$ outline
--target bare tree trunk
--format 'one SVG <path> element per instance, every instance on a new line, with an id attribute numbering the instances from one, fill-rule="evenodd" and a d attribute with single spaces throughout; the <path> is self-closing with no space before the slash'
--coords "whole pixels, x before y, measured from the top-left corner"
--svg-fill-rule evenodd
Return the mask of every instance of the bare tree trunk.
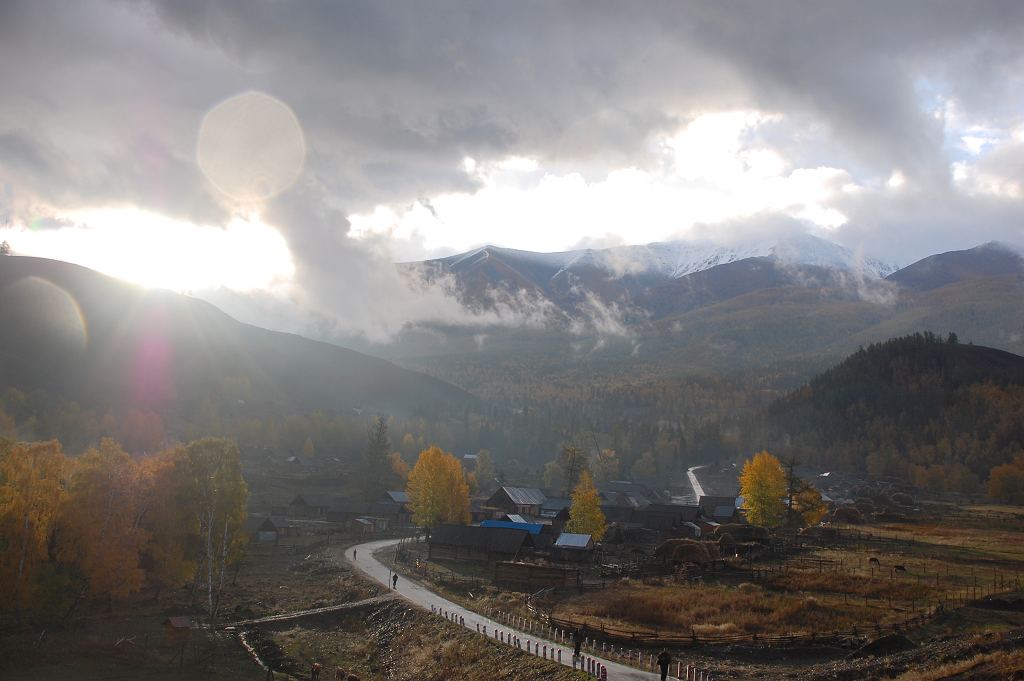
<path id="1" fill-rule="evenodd" d="M 212 624 L 214 614 L 213 605 L 213 549 L 212 536 L 214 515 L 214 511 L 212 508 L 208 510 L 206 551 L 207 555 L 207 580 L 208 610 Z"/>
<path id="2" fill-rule="evenodd" d="M 26 509 L 23 520 L 23 537 L 21 553 L 19 560 L 18 570 L 14 587 L 13 597 L 15 609 L 15 617 L 17 626 L 20 631 L 22 625 L 20 592 L 27 558 L 27 553 L 29 541 L 29 530 L 31 526 L 29 513 Z"/>
<path id="3" fill-rule="evenodd" d="M 219 574 L 215 608 L 215 612 L 219 612 L 220 602 L 224 584 L 224 575 L 226 567 L 228 555 L 228 532 L 229 518 L 226 514 L 224 522 L 224 527 L 222 541 L 220 563 L 218 567 Z"/>

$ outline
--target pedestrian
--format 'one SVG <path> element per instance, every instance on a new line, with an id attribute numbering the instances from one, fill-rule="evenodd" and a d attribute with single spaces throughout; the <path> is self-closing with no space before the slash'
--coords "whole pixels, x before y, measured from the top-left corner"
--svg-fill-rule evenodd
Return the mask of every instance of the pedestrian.
<path id="1" fill-rule="evenodd" d="M 583 636 L 582 631 L 578 626 L 573 632 L 574 648 L 574 658 L 580 657 L 583 640 Z"/>
<path id="2" fill-rule="evenodd" d="M 311 669 L 311 676 L 310 674 L 311 681 L 318 681 L 322 666 L 319 662 L 313 662 Z"/>
<path id="3" fill-rule="evenodd" d="M 396 572 L 392 577 L 392 588 L 397 590 L 397 586 L 398 576 Z"/>
<path id="4" fill-rule="evenodd" d="M 357 557 L 357 549 L 353 549 L 353 561 L 356 561 Z"/>
<path id="5" fill-rule="evenodd" d="M 657 659 L 657 663 L 660 668 L 661 674 L 661 681 L 666 681 L 670 665 L 672 661 L 672 657 L 666 649 L 663 649 Z"/>

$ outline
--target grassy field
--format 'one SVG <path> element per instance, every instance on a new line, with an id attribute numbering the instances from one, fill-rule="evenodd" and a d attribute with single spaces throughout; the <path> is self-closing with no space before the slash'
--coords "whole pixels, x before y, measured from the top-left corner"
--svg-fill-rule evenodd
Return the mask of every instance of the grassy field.
<path id="1" fill-rule="evenodd" d="M 572 670 L 493 642 L 421 611 L 391 601 L 360 612 L 324 619 L 286 624 L 251 635 L 256 648 L 274 664 L 276 681 L 307 680 L 313 661 L 325 666 L 321 679 L 334 681 L 334 670 L 339 666 L 364 681 L 440 681 L 541 680 L 568 681 L 585 678 Z M 143 597 L 108 612 L 94 613 L 42 635 L 38 628 L 0 636 L 0 678 L 21 681 L 79 680 L 132 681 L 143 679 L 226 681 L 266 681 L 266 671 L 258 666 L 233 634 L 194 630 L 185 646 L 168 640 L 161 622 L 168 616 L 189 613 L 187 589 L 165 594 L 159 603 Z M 349 569 L 339 556 L 351 540 L 320 546 L 321 537 L 308 537 L 303 545 L 253 551 L 224 592 L 221 622 L 229 622 L 361 600 L 381 592 L 380 588 Z"/>
<path id="2" fill-rule="evenodd" d="M 762 562 L 732 561 L 726 570 L 706 574 L 701 583 L 675 583 L 671 578 L 642 581 L 621 580 L 600 591 L 562 591 L 535 604 L 543 611 L 561 620 L 642 632 L 714 634 L 774 635 L 861 631 L 902 623 L 932 610 L 941 603 L 944 609 L 958 607 L 968 600 L 1021 588 L 1024 571 L 1024 522 L 1019 508 L 975 507 L 942 517 L 850 528 L 864 534 L 864 541 L 805 546 L 784 558 Z M 530 616 L 523 594 L 505 593 L 492 588 L 468 587 L 436 575 L 488 580 L 490 571 L 479 563 L 431 562 L 432 586 L 458 602 L 481 611 L 496 610 L 521 616 Z M 978 631 L 977 623 L 965 624 L 965 630 Z M 1011 628 L 1012 620 L 996 628 Z"/>

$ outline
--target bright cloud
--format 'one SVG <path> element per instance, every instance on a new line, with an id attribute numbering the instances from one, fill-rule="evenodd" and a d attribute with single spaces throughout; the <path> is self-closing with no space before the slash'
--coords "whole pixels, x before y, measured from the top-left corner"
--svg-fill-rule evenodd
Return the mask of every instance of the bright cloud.
<path id="1" fill-rule="evenodd" d="M 240 291 L 271 289 L 285 285 L 294 272 L 288 246 L 277 230 L 261 222 L 258 216 L 232 219 L 225 227 L 198 225 L 135 209 L 107 209 L 59 213 L 53 223 L 60 226 L 33 229 L 29 225 L 0 230 L 0 238 L 16 243 L 18 255 L 35 255 L 74 262 L 132 282 L 181 292 L 225 288 Z"/>
<path id="2" fill-rule="evenodd" d="M 579 173 L 547 171 L 537 160 L 513 156 L 490 164 L 466 158 L 461 167 L 483 186 L 476 192 L 448 192 L 408 206 L 379 205 L 371 212 L 350 216 L 353 237 L 387 234 L 397 239 L 420 240 L 426 249 L 450 248 L 463 249 L 486 241 L 534 250 L 559 251 L 596 234 L 620 234 L 627 243 L 644 243 L 684 235 L 693 225 L 723 222 L 768 211 L 798 217 L 829 229 L 845 223 L 845 215 L 827 203 L 852 180 L 844 170 L 830 167 L 794 168 L 776 150 L 750 142 L 751 133 L 766 123 L 782 121 L 782 115 L 745 111 L 728 111 L 699 115 L 676 135 L 659 141 L 665 162 L 659 169 L 623 168 L 610 171 L 602 178 L 592 182 Z"/>

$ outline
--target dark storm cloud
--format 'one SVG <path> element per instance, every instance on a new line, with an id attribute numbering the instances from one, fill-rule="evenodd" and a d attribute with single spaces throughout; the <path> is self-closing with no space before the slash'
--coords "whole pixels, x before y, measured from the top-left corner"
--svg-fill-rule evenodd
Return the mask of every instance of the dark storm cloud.
<path id="1" fill-rule="evenodd" d="M 1020 223 L 1020 201 L 953 196 L 942 119 L 928 110 L 931 97 L 954 96 L 964 113 L 1003 125 L 1021 112 L 1024 3 L 1015 2 L 444 2 L 284 2 L 274 1 L 4 2 L 0 10 L 0 183 L 13 187 L 15 207 L 50 205 L 59 209 L 121 202 L 202 222 L 223 223 L 232 208 L 209 186 L 193 162 L 196 132 L 205 110 L 227 97 L 249 89 L 267 91 L 294 108 L 308 142 L 307 169 L 298 186 L 269 205 L 268 215 L 288 238 L 303 286 L 312 300 L 328 301 L 342 271 L 347 285 L 373 284 L 393 293 L 395 282 L 376 280 L 387 255 L 349 238 L 345 216 L 382 203 L 407 204 L 446 191 L 474 191 L 477 180 L 460 170 L 462 158 L 496 159 L 513 154 L 539 158 L 547 168 L 599 173 L 626 165 L 643 167 L 660 162 L 648 143 L 653 135 L 672 132 L 699 112 L 739 107 L 782 112 L 792 124 L 815 129 L 815 146 L 802 148 L 796 135 L 786 151 L 790 157 L 848 169 L 856 179 L 883 180 L 898 168 L 919 187 L 908 199 L 868 192 L 843 204 L 852 220 L 839 234 L 848 241 L 884 245 L 885 226 L 894 222 L 903 254 L 926 252 L 937 234 L 947 241 L 972 214 L 991 218 L 999 235 Z M 940 225 L 934 219 L 937 205 L 948 209 Z M 318 305 L 344 317 L 344 306 Z"/>

